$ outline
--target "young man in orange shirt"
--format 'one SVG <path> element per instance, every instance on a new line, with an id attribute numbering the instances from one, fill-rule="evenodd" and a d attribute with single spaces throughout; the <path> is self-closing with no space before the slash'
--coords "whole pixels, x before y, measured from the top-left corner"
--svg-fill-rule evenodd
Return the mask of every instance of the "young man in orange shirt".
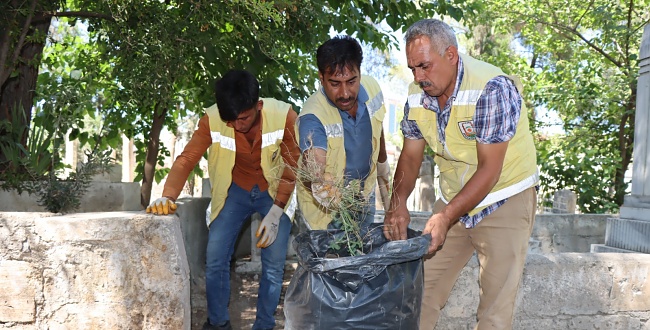
<path id="1" fill-rule="evenodd" d="M 257 231 L 258 247 L 262 248 L 262 273 L 258 295 L 256 319 L 252 329 L 272 329 L 275 325 L 274 313 L 279 303 L 292 216 L 295 209 L 295 203 L 290 203 L 295 182 L 294 168 L 300 152 L 295 139 L 294 128 L 297 115 L 290 104 L 270 98 L 259 98 L 259 83 L 253 75 L 244 70 L 233 70 L 225 74 L 215 85 L 216 104 L 208 108 L 192 138 L 180 156 L 175 160 L 165 185 L 162 197 L 152 202 L 146 211 L 158 214 L 173 213 L 175 202 L 189 174 L 205 152 L 209 148 L 209 169 L 212 197 L 210 215 L 207 219 L 209 230 L 209 237 L 206 255 L 206 286 L 208 318 L 202 329 L 232 329 L 227 307 L 230 295 L 230 263 L 236 240 L 245 222 L 253 213 L 258 212 L 264 217 Z"/>

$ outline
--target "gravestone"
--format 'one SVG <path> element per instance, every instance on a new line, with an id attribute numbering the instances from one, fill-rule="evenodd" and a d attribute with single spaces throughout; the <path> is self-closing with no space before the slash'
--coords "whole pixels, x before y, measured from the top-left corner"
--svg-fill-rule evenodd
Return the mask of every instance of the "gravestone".
<path id="1" fill-rule="evenodd" d="M 608 218 L 605 241 L 605 245 L 592 245 L 592 252 L 627 252 L 650 253 L 650 134 L 647 129 L 650 125 L 650 23 L 645 26 L 640 49 L 639 74 L 637 86 L 637 96 L 633 159 L 632 188 L 631 195 L 625 196 L 624 203 L 620 210 L 620 218 Z"/>
<path id="2" fill-rule="evenodd" d="M 570 190 L 566 189 L 558 190 L 554 194 L 552 213 L 561 214 L 574 214 L 576 210 L 576 204 L 577 198 L 575 193 Z"/>

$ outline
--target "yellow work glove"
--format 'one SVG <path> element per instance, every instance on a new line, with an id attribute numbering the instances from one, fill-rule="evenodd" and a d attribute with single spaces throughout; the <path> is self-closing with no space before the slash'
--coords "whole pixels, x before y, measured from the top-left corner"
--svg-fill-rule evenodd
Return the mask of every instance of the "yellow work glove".
<path id="1" fill-rule="evenodd" d="M 146 213 L 152 213 L 158 215 L 163 215 L 174 214 L 178 206 L 170 199 L 166 197 L 162 197 L 153 201 L 146 209 Z"/>
<path id="2" fill-rule="evenodd" d="M 265 248 L 269 246 L 276 240 L 279 228 L 280 219 L 284 211 L 282 208 L 274 204 L 261 222 L 258 228 L 256 233 L 256 237 L 260 238 L 256 246 L 259 248 Z"/>
<path id="3" fill-rule="evenodd" d="M 380 196 L 384 209 L 384 210 L 388 210 L 390 206 L 390 196 L 389 192 L 390 180 L 390 167 L 387 161 L 381 163 L 377 162 L 377 179 L 379 187 L 380 192 Z"/>

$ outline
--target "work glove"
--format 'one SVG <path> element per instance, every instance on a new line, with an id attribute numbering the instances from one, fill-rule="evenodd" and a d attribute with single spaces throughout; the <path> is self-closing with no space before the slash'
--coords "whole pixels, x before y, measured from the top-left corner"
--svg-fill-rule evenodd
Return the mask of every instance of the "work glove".
<path id="1" fill-rule="evenodd" d="M 384 210 L 388 210 L 390 205 L 390 196 L 389 192 L 390 180 L 390 167 L 387 161 L 381 163 L 377 162 L 377 179 L 380 191 L 380 195 L 384 209 Z"/>
<path id="2" fill-rule="evenodd" d="M 278 232 L 280 219 L 284 211 L 282 208 L 274 204 L 261 222 L 257 230 L 256 235 L 259 239 L 256 246 L 259 248 L 265 248 L 271 245 L 276 239 Z"/>
<path id="3" fill-rule="evenodd" d="M 341 193 L 338 188 L 334 185 L 332 181 L 324 181 L 322 182 L 312 182 L 311 188 L 313 196 L 319 204 L 326 208 L 335 207 L 340 203 L 341 197 Z"/>
<path id="4" fill-rule="evenodd" d="M 158 215 L 163 215 L 174 214 L 178 206 L 170 199 L 166 197 L 160 197 L 152 202 L 146 209 L 146 213 L 152 213 Z"/>
<path id="5" fill-rule="evenodd" d="M 207 226 L 209 227 L 212 221 L 211 220 L 211 201 L 210 201 L 206 209 L 206 218 L 205 216 Z"/>

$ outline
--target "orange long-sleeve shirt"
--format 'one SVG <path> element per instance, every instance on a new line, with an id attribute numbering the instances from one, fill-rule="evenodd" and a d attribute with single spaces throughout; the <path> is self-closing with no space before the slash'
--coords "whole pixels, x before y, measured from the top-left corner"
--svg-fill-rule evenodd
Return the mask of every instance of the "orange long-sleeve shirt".
<path id="1" fill-rule="evenodd" d="M 205 114 L 200 120 L 198 127 L 191 139 L 181 154 L 175 160 L 167 177 L 162 196 L 175 200 L 179 195 L 191 171 L 211 145 L 212 141 L 210 133 L 209 118 Z M 249 191 L 257 184 L 262 191 L 268 190 L 268 183 L 263 175 L 261 165 L 261 139 L 262 133 L 260 124 L 253 143 L 249 143 L 243 133 L 235 132 L 236 154 L 234 167 L 232 171 L 232 179 L 235 184 L 244 189 Z M 275 200 L 275 204 L 281 207 L 285 206 L 295 186 L 295 175 L 294 171 L 300 151 L 296 141 L 294 128 L 297 115 L 291 108 L 287 115 L 283 140 L 281 147 L 281 154 L 286 165 L 280 181 Z"/>

